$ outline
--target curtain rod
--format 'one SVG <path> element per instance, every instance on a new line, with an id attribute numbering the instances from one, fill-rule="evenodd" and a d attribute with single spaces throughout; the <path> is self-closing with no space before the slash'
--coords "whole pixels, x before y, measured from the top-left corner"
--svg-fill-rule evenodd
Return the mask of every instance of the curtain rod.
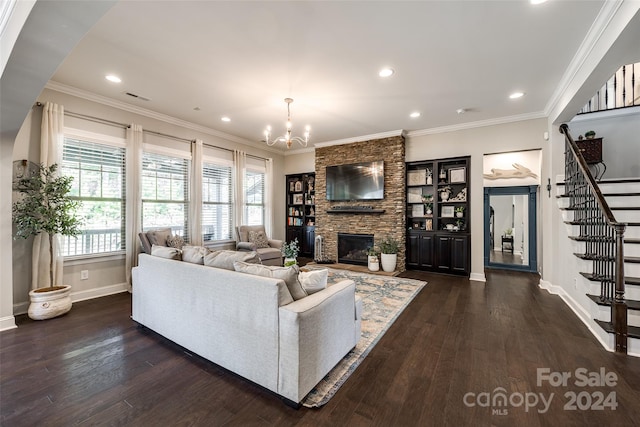
<path id="1" fill-rule="evenodd" d="M 89 121 L 125 128 L 130 128 L 131 125 L 117 122 L 89 115 L 71 112 L 72 111 L 65 110 L 63 114 Z M 165 137 L 184 142 L 190 143 L 196 140 L 194 139 L 188 139 L 174 136 L 150 130 L 143 129 L 143 132 Z M 231 152 L 235 151 L 235 150 L 203 142 L 203 145 Z M 250 154 L 245 154 L 249 157 L 260 160 L 267 160 L 267 158 L 262 157 Z M 43 107 L 44 103 L 38 101 L 35 105 L 39 107 Z"/>

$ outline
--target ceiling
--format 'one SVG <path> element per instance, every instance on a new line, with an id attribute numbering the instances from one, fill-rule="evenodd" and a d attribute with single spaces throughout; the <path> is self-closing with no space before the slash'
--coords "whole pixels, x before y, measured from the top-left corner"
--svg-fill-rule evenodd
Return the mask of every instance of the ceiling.
<path id="1" fill-rule="evenodd" d="M 294 135 L 302 135 L 305 124 L 311 125 L 311 144 L 399 130 L 418 131 L 514 117 L 541 117 L 602 6 L 604 1 L 552 1 L 536 6 L 525 0 L 501 1 L 447 1 L 306 2 L 244 1 L 120 1 L 88 33 L 55 72 L 52 81 L 210 128 L 258 144 L 267 125 L 273 126 L 276 137 L 284 132 L 286 113 L 285 96 L 295 99 L 291 107 Z M 396 71 L 389 79 L 377 76 L 382 67 L 391 67 Z M 514 90 L 527 93 L 516 101 L 508 98 Z M 113 73 L 123 80 L 114 84 L 103 77 Z M 133 93 L 150 100 L 130 97 L 125 92 Z M 422 114 L 417 118 L 408 117 L 415 110 Z M 222 123 L 223 115 L 232 119 Z"/>

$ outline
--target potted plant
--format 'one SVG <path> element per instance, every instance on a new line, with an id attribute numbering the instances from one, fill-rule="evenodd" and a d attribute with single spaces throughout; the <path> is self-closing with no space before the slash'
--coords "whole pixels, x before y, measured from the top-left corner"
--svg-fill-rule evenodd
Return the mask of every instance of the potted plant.
<path id="1" fill-rule="evenodd" d="M 513 229 L 511 228 L 507 228 L 504 232 L 505 236 L 511 236 L 513 232 Z"/>
<path id="2" fill-rule="evenodd" d="M 585 132 L 585 138 L 588 139 L 594 139 L 596 134 L 596 132 L 592 130 Z"/>
<path id="3" fill-rule="evenodd" d="M 370 247 L 367 249 L 368 263 L 368 269 L 371 271 L 379 271 L 379 251 L 374 247 Z"/>
<path id="4" fill-rule="evenodd" d="M 448 186 L 443 187 L 438 190 L 440 193 L 440 198 L 442 201 L 446 201 L 448 200 L 450 196 L 452 191 L 451 187 L 447 185 Z"/>
<path id="5" fill-rule="evenodd" d="M 426 215 L 430 215 L 432 214 L 433 202 L 433 195 L 428 194 L 430 195 L 424 195 L 423 194 L 422 199 L 425 209 L 425 213 Z"/>
<path id="6" fill-rule="evenodd" d="M 464 214 L 464 209 L 466 209 L 462 206 L 459 206 L 455 208 L 456 217 L 461 218 L 462 218 Z"/>
<path id="7" fill-rule="evenodd" d="M 387 272 L 391 272 L 395 270 L 397 262 L 397 254 L 399 250 L 399 242 L 390 236 L 386 236 L 383 240 L 380 241 L 379 246 L 381 254 L 381 262 L 383 271 Z"/>
<path id="8" fill-rule="evenodd" d="M 285 242 L 282 247 L 282 253 L 284 257 L 284 266 L 291 266 L 297 264 L 297 260 L 296 259 L 300 250 L 297 238 L 296 237 L 293 241 L 289 242 Z"/>
<path id="9" fill-rule="evenodd" d="M 29 317 L 35 320 L 42 320 L 52 318 L 66 313 L 71 309 L 70 286 L 55 283 L 53 264 L 54 260 L 53 253 L 54 235 L 75 236 L 81 233 L 80 227 L 81 221 L 74 216 L 79 203 L 69 196 L 73 177 L 57 175 L 58 164 L 48 166 L 40 165 L 38 171 L 31 176 L 20 179 L 17 183 L 16 188 L 20 195 L 19 199 L 12 205 L 12 215 L 16 228 L 15 238 L 26 238 L 47 232 L 49 247 L 49 286 L 38 288 L 29 292 L 31 303 L 28 310 Z"/>

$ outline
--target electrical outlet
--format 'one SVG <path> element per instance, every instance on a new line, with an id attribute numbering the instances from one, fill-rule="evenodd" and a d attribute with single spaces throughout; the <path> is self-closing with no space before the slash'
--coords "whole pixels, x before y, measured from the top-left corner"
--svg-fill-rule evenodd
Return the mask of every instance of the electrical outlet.
<path id="1" fill-rule="evenodd" d="M 82 270 L 81 273 L 81 280 L 87 280 L 89 277 L 89 271 L 87 270 Z"/>
<path id="2" fill-rule="evenodd" d="M 574 283 L 574 289 L 576 289 L 577 291 L 578 287 L 578 283 L 577 278 L 574 277 L 573 281 Z"/>

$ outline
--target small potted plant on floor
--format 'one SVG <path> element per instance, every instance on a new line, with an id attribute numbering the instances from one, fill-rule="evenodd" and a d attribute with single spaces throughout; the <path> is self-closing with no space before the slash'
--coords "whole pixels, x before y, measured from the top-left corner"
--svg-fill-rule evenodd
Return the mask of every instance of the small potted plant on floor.
<path id="1" fill-rule="evenodd" d="M 370 247 L 367 249 L 368 263 L 368 269 L 371 271 L 379 271 L 379 251 L 374 247 Z"/>
<path id="2" fill-rule="evenodd" d="M 69 194 L 73 177 L 57 175 L 58 164 L 48 166 L 40 165 L 38 172 L 28 177 L 18 180 L 16 188 L 20 195 L 17 201 L 13 204 L 12 215 L 16 228 L 15 238 L 26 238 L 43 233 L 47 233 L 49 252 L 49 286 L 33 290 L 29 293 L 31 301 L 28 311 L 29 317 L 35 320 L 42 320 L 52 318 L 66 313 L 71 309 L 70 286 L 55 282 L 54 273 L 54 255 L 53 248 L 55 235 L 70 236 L 75 236 L 81 233 L 80 227 L 81 221 L 74 215 L 80 203 L 71 198 Z"/>
<path id="3" fill-rule="evenodd" d="M 282 247 L 282 253 L 284 257 L 284 266 L 289 266 L 296 265 L 297 261 L 296 259 L 298 255 L 299 251 L 299 245 L 296 237 L 293 241 L 289 242 L 285 242 Z"/>
<path id="4" fill-rule="evenodd" d="M 379 246 L 381 254 L 381 263 L 383 271 L 388 272 L 392 272 L 395 270 L 397 262 L 397 254 L 399 250 L 399 242 L 390 236 L 388 236 L 379 242 Z"/>

